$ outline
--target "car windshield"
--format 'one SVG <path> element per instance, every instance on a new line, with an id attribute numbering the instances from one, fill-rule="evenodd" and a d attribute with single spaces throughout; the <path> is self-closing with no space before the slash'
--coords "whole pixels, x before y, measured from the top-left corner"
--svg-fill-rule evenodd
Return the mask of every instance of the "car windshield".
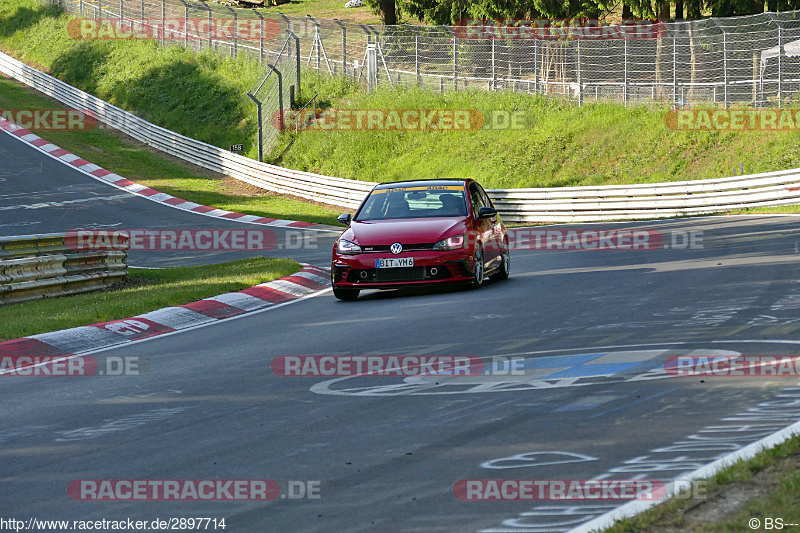
<path id="1" fill-rule="evenodd" d="M 466 204 L 464 194 L 464 187 L 460 185 L 437 185 L 433 186 L 415 186 L 374 189 L 355 219 L 361 221 L 393 219 L 466 216 Z"/>

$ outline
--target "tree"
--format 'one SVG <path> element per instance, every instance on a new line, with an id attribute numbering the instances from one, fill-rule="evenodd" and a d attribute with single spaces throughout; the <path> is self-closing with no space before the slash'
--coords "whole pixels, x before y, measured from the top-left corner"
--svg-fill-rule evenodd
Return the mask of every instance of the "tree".
<path id="1" fill-rule="evenodd" d="M 365 0 L 367 5 L 372 8 L 375 13 L 380 14 L 382 25 L 396 25 L 398 20 L 398 12 L 396 0 Z"/>

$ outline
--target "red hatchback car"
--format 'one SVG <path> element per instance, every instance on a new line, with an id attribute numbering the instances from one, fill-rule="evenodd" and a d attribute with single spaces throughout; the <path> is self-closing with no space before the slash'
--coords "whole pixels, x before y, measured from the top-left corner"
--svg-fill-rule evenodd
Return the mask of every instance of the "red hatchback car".
<path id="1" fill-rule="evenodd" d="M 387 289 L 429 284 L 464 283 L 479 288 L 487 275 L 492 280 L 508 279 L 510 264 L 509 242 L 506 229 L 491 201 L 481 186 L 473 180 L 446 180 L 438 179 L 384 183 L 376 186 L 363 201 L 354 216 L 346 214 L 340 216 L 339 221 L 350 226 L 334 243 L 332 258 L 332 283 L 334 295 L 341 300 L 356 300 L 361 289 Z"/>

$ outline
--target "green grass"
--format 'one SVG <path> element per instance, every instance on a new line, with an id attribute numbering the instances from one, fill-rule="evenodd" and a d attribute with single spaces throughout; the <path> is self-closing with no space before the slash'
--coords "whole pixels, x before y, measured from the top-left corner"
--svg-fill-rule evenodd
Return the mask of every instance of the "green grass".
<path id="1" fill-rule="evenodd" d="M 171 268 L 157 270 L 132 268 L 127 278 L 129 286 L 125 288 L 58 298 L 43 299 L 0 307 L 0 340 L 8 340 L 35 334 L 95 323 L 126 318 L 165 307 L 184 304 L 220 294 L 239 290 L 287 276 L 300 270 L 299 263 L 286 259 L 250 258 L 214 265 Z"/>
<path id="2" fill-rule="evenodd" d="M 698 500 L 684 499 L 673 499 L 632 518 L 620 521 L 606 531 L 610 533 L 656 532 L 669 528 L 691 531 L 716 532 L 753 531 L 748 526 L 748 519 L 765 517 L 782 518 L 796 523 L 800 522 L 800 511 L 796 505 L 800 495 L 800 473 L 797 469 L 800 452 L 800 436 L 796 436 L 771 449 L 762 451 L 749 460 L 740 461 L 721 471 L 707 481 L 706 490 L 708 498 L 718 493 L 731 489 L 734 485 L 765 489 L 761 495 L 746 501 L 736 509 L 729 513 L 726 520 L 690 528 L 691 520 L 686 518 L 684 513 L 694 507 Z M 772 489 L 763 474 L 771 475 L 775 480 Z M 755 476 L 762 472 L 761 479 Z"/>
<path id="3" fill-rule="evenodd" d="M 529 126 L 519 130 L 490 130 L 437 132 L 381 131 L 309 131 L 301 133 L 283 158 L 283 164 L 292 168 L 347 178 L 374 181 L 433 177 L 476 178 L 489 188 L 540 187 L 641 183 L 725 177 L 740 174 L 740 165 L 746 174 L 800 167 L 800 132 L 686 132 L 667 129 L 664 118 L 670 108 L 654 106 L 625 107 L 608 103 L 587 103 L 581 107 L 552 98 L 479 90 L 439 94 L 408 87 L 395 89 L 385 87 L 368 94 L 354 87 L 344 87 L 310 77 L 304 91 L 318 92 L 329 107 L 351 109 L 443 109 L 476 110 L 488 118 L 497 113 L 519 113 Z"/>
<path id="4" fill-rule="evenodd" d="M 371 24 L 380 24 L 380 16 L 376 14 L 366 5 L 356 8 L 345 8 L 344 5 L 347 0 L 293 0 L 286 3 L 267 8 L 266 12 L 273 13 L 277 12 L 296 17 L 304 17 L 309 14 L 316 18 L 325 19 L 337 19 L 349 22 Z"/>

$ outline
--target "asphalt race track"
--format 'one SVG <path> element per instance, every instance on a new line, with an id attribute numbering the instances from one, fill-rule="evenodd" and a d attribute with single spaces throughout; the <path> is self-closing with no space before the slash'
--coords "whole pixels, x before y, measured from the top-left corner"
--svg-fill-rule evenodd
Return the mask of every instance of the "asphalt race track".
<path id="1" fill-rule="evenodd" d="M 800 419 L 800 386 L 794 377 L 675 377 L 664 371 L 666 358 L 677 355 L 800 355 L 800 229 L 796 217 L 691 218 L 659 222 L 561 226 L 557 229 L 648 229 L 658 231 L 667 245 L 654 250 L 514 250 L 511 279 L 475 289 L 364 292 L 357 302 L 337 302 L 329 292 L 268 311 L 92 354 L 98 361 L 118 357 L 137 358 L 144 370 L 138 375 L 79 377 L 0 377 L 0 516 L 60 520 L 226 518 L 226 531 L 263 532 L 306 531 L 565 531 L 625 502 L 614 501 L 462 501 L 453 494 L 458 480 L 499 479 L 573 480 L 610 479 L 674 480 Z M 0 136 L 0 156 L 15 161 L 2 169 L 2 207 L 90 197 L 79 206 L 0 210 L 1 234 L 52 232 L 89 224 L 146 227 L 208 227 L 220 223 L 132 197 L 108 198 L 121 192 L 28 151 L 7 136 Z M 261 501 L 76 501 L 66 492 L 71 480 L 261 479 L 320 482 L 320 498 Z M 448 355 L 519 358 L 525 375 L 390 377 L 281 377 L 270 368 L 276 356 L 325 355 Z M 328 267 L 328 244 L 316 250 L 299 250 L 295 258 Z M 207 257 L 171 258 L 167 254 L 151 264 L 204 261 Z"/>
<path id="2" fill-rule="evenodd" d="M 49 157 L 19 141 L 13 136 L 0 133 L 0 236 L 63 232 L 79 229 L 112 230 L 184 229 L 188 230 L 229 229 L 264 229 L 275 233 L 275 248 L 266 252 L 186 250 L 180 251 L 131 251 L 128 263 L 134 266 L 160 267 L 224 262 L 249 256 L 291 257 L 301 261 L 324 265 L 330 261 L 330 250 L 337 233 L 322 225 L 320 229 L 270 227 L 212 218 L 165 206 L 91 178 L 68 165 Z M 137 176 L 125 176 L 135 181 Z"/>

